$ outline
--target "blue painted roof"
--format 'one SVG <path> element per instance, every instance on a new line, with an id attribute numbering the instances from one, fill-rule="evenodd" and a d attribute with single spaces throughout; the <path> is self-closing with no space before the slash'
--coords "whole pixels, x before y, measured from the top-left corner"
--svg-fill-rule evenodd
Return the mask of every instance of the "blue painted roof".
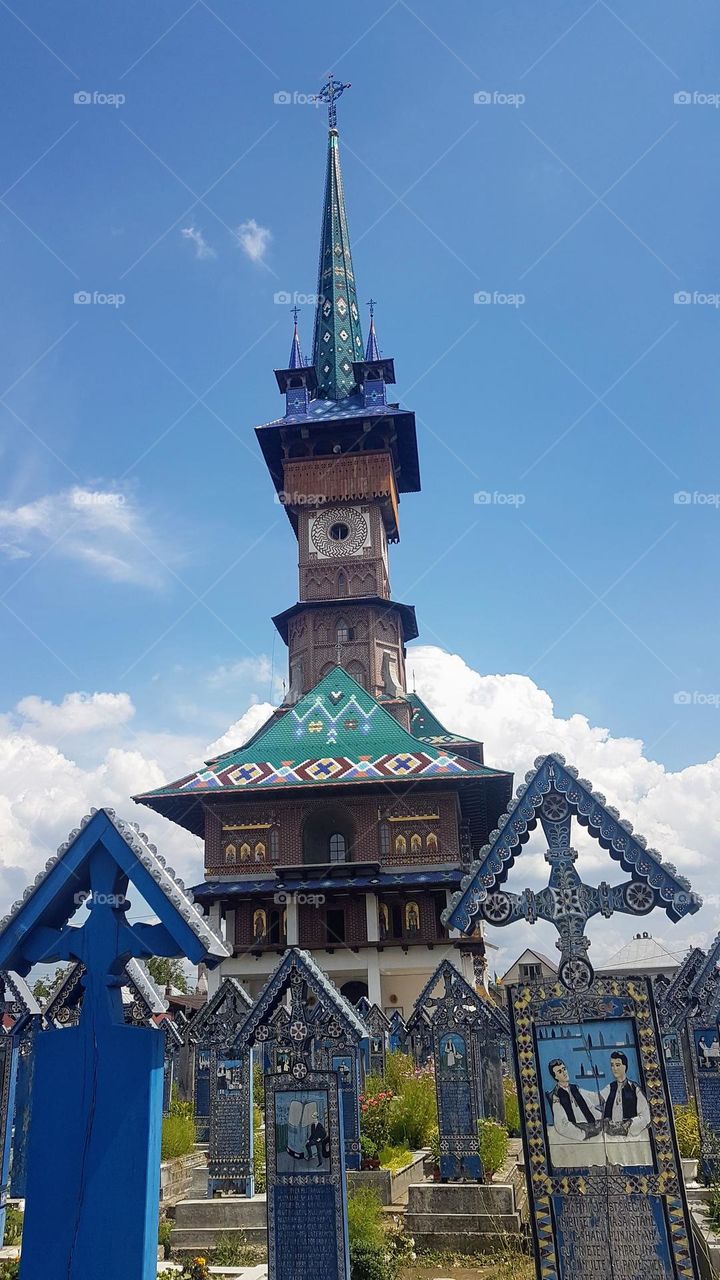
<path id="1" fill-rule="evenodd" d="M 369 888 L 391 890 L 395 888 L 453 888 L 459 885 L 463 874 L 460 869 L 446 870 L 371 873 L 366 875 L 329 876 L 325 878 L 290 879 L 286 881 L 274 876 L 257 879 L 212 879 L 193 888 L 193 896 L 199 900 L 230 896 L 251 897 L 262 896 L 282 890 L 286 884 L 292 887 L 293 892 L 321 892 L 343 890 L 350 888 L 365 890 Z"/>

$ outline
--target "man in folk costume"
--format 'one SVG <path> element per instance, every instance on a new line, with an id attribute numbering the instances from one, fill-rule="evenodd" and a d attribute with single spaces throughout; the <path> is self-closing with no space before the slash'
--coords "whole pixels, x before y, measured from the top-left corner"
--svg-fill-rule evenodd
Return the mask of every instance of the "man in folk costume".
<path id="1" fill-rule="evenodd" d="M 619 1050 L 613 1052 L 610 1057 L 610 1064 L 614 1080 L 599 1094 L 603 1109 L 603 1126 L 606 1133 L 612 1136 L 620 1136 L 634 1138 L 644 1136 L 650 1124 L 650 1112 L 647 1099 L 637 1083 L 628 1079 L 628 1059 L 625 1053 Z"/>
<path id="2" fill-rule="evenodd" d="M 568 1068 L 563 1059 L 555 1059 L 549 1063 L 548 1069 L 556 1085 L 548 1095 L 548 1101 L 552 1109 L 554 1130 L 556 1137 L 569 1142 L 580 1142 L 597 1135 L 602 1128 L 602 1111 L 599 1104 L 597 1094 L 591 1094 L 570 1083 Z"/>

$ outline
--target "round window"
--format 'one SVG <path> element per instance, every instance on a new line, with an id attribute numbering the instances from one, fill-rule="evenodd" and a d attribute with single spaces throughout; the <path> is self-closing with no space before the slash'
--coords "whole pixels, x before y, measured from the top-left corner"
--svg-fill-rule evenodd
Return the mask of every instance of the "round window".
<path id="1" fill-rule="evenodd" d="M 350 533 L 349 526 L 343 522 L 337 522 L 332 524 L 329 530 L 330 537 L 336 542 L 341 542 L 347 539 Z"/>

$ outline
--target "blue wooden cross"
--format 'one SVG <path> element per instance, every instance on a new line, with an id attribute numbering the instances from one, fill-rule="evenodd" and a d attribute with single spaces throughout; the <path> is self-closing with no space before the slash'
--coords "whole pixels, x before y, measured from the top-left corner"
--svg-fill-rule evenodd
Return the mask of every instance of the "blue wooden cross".
<path id="1" fill-rule="evenodd" d="M 68 961 L 81 963 L 83 994 L 77 1026 L 43 1031 L 38 1037 L 27 1158 L 27 1193 L 20 1280 L 86 1280 L 102 1273 L 103 1280 L 156 1280 L 164 1037 L 156 1026 L 132 1026 L 125 1023 L 122 995 L 129 960 L 154 956 L 185 956 L 194 963 L 218 964 L 229 952 L 141 831 L 101 809 L 87 816 L 0 925 L 0 967 L 26 975 L 35 964 Z M 159 921 L 155 925 L 128 922 L 128 883 L 132 883 Z M 69 923 L 80 907 L 88 909 L 81 926 Z"/>

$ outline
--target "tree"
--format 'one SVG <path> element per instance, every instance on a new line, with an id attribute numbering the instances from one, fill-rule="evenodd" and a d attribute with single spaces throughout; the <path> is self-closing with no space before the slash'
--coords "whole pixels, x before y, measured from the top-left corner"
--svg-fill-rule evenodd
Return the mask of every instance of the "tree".
<path id="1" fill-rule="evenodd" d="M 148 971 L 155 982 L 163 992 L 169 986 L 174 987 L 183 993 L 188 993 L 188 982 L 186 973 L 181 959 L 164 957 L 152 957 L 145 962 Z"/>
<path id="2" fill-rule="evenodd" d="M 52 979 L 48 974 L 45 978 L 38 978 L 33 985 L 32 990 L 36 1000 L 43 1002 L 48 999 L 51 991 L 60 981 L 64 974 L 66 973 L 69 966 L 58 966 Z"/>

